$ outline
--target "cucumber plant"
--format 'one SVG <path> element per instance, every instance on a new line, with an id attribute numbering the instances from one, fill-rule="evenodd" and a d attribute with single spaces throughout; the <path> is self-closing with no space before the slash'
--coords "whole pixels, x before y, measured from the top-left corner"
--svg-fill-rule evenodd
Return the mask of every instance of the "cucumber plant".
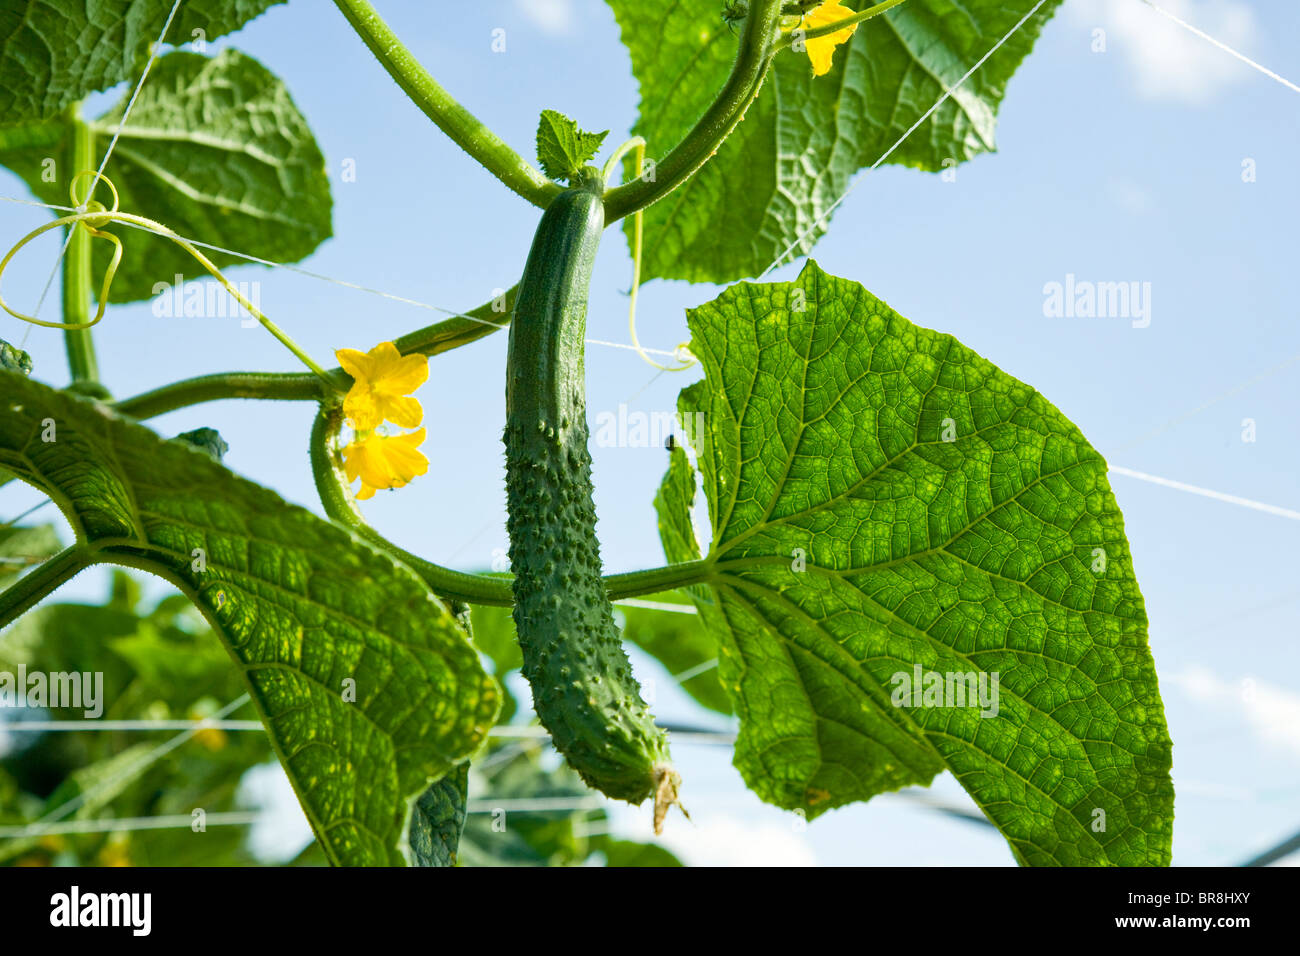
<path id="1" fill-rule="evenodd" d="M 541 216 L 526 263 L 501 263 L 514 288 L 463 314 L 382 343 L 339 343 L 337 368 L 319 364 L 225 276 L 232 249 L 272 259 L 301 259 L 331 232 L 321 150 L 282 83 L 247 55 L 171 52 L 134 77 L 125 67 L 151 55 L 141 30 L 114 32 L 91 70 L 70 40 L 91 31 L 84 3 L 54 0 L 14 16 L 50 48 L 50 69 L 35 74 L 11 46 L 0 51 L 0 159 L 62 216 L 12 245 L 54 228 L 67 229 L 62 320 L 72 384 L 60 389 L 16 347 L 0 346 L 0 469 L 48 494 L 68 516 L 77 540 L 0 590 L 0 624 L 15 620 L 84 568 L 105 562 L 162 576 L 195 605 L 224 644 L 331 864 L 452 863 L 476 767 L 494 761 L 488 732 L 517 706 L 497 677 L 520 665 L 549 739 L 588 786 L 634 804 L 653 797 L 656 830 L 683 785 L 631 671 L 624 640 L 672 666 L 718 659 L 699 701 L 738 719 L 734 764 L 759 797 L 811 819 L 830 809 L 953 772 L 1023 864 L 1156 865 L 1169 863 L 1173 796 L 1170 751 L 1140 593 L 1105 463 L 1067 418 L 1038 393 L 950 337 L 913 325 L 854 281 L 829 275 L 809 259 L 795 281 L 744 283 L 810 251 L 852 174 L 887 161 L 935 172 L 986 148 L 1006 85 L 1060 0 L 884 0 L 878 4 L 776 0 L 609 0 L 641 88 L 640 116 L 599 172 L 592 164 L 605 141 L 554 109 L 541 114 L 535 167 L 433 79 L 366 0 L 334 0 L 342 19 L 428 119 Z M 704 376 L 681 391 L 679 412 L 704 426 L 670 445 L 670 465 L 655 502 L 667 565 L 602 576 L 588 445 L 584 347 L 587 295 L 603 230 L 621 220 L 634 257 L 634 284 L 662 277 L 734 285 L 689 313 L 689 356 Z M 429 360 L 504 328 L 509 577 L 442 567 L 389 541 L 364 519 L 372 495 L 426 479 L 424 409 L 413 394 L 429 375 Z M 151 296 L 161 277 L 211 275 L 306 366 L 305 373 L 216 372 L 117 400 L 97 372 L 92 334 L 114 334 L 113 305 Z M 222 398 L 316 403 L 308 448 L 323 517 L 233 473 L 192 441 L 167 441 L 144 423 L 156 416 Z M 619 634 L 611 601 L 667 593 L 695 605 L 705 631 L 689 640 L 657 639 L 639 625 Z M 1000 695 L 986 711 L 899 691 L 898 674 L 965 676 Z M 178 13 L 177 35 L 230 33 L 275 1 L 216 0 Z M 143 85 L 98 121 L 82 116 L 81 99 L 126 78 Z M 468 609 L 512 608 L 515 637 L 472 633 Z M 980 82 L 951 98 L 952 50 L 978 56 Z M 153 0 L 114 0 L 108 15 L 142 24 L 158 12 Z M 47 155 L 60 155 L 80 190 L 41 174 Z M 691 510 L 704 497 L 711 540 L 698 541 Z M 302 208 L 307 221 L 285 225 L 274 210 Z M 842 122 L 848 101 L 873 107 Z"/>

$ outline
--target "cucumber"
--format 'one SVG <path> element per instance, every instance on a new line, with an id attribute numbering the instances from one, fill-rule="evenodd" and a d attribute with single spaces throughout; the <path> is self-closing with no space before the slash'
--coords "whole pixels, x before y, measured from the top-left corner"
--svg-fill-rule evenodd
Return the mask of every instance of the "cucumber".
<path id="1" fill-rule="evenodd" d="M 679 778 L 672 768 L 666 734 L 655 725 L 632 674 L 602 580 L 592 489 L 585 400 L 584 347 L 588 286 L 604 222 L 601 178 L 589 167 L 544 210 L 519 288 L 509 335 L 506 404 L 507 495 L 515 622 L 523 658 L 523 673 L 532 686 L 535 709 L 557 748 L 588 784 L 611 797 L 636 804 L 654 796 L 656 831 L 676 795 Z"/>

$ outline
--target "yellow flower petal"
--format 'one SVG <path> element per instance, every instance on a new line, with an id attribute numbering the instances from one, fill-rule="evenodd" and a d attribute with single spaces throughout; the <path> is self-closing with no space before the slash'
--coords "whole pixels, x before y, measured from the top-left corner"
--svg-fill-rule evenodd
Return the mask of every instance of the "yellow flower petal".
<path id="1" fill-rule="evenodd" d="M 415 477 L 428 473 L 429 461 L 416 447 L 425 440 L 426 430 L 422 428 L 415 432 L 395 436 L 369 435 L 351 443 L 343 449 L 344 464 L 349 480 L 361 479 L 362 487 L 355 497 L 364 500 L 372 496 L 375 490 L 404 487 Z"/>
<path id="2" fill-rule="evenodd" d="M 383 404 L 385 419 L 400 427 L 407 428 L 415 428 L 420 425 L 423 415 L 423 410 L 418 400 L 409 396 L 395 396 L 386 400 Z"/>
<path id="3" fill-rule="evenodd" d="M 394 359 L 383 364 L 379 375 L 384 381 L 385 388 L 397 394 L 411 394 L 427 381 L 429 373 L 428 358 L 420 354 L 413 354 L 405 356 L 399 356 L 393 346 Z"/>
<path id="4" fill-rule="evenodd" d="M 341 348 L 336 354 L 343 368 L 355 379 L 345 399 L 344 412 L 356 430 L 371 430 L 386 420 L 407 428 L 417 427 L 422 419 L 422 407 L 408 395 L 419 388 L 428 378 L 428 358 L 422 355 L 402 356 L 393 342 L 382 342 L 366 353 Z"/>
<path id="5" fill-rule="evenodd" d="M 373 429 L 384 421 L 383 410 L 373 390 L 358 383 L 352 386 L 344 400 L 344 413 L 354 429 L 366 431 Z"/>
<path id="6" fill-rule="evenodd" d="M 335 354 L 342 368 L 355 379 L 368 379 L 372 377 L 372 363 L 370 357 L 366 354 L 354 349 L 338 349 Z"/>
<path id="7" fill-rule="evenodd" d="M 826 36 L 806 40 L 805 44 L 813 69 L 814 76 L 826 75 L 832 68 L 833 53 L 836 47 L 849 41 L 859 24 L 854 25 Z M 805 17 L 802 28 L 810 30 L 829 25 L 852 16 L 857 12 L 841 4 L 836 0 L 828 0 Z"/>

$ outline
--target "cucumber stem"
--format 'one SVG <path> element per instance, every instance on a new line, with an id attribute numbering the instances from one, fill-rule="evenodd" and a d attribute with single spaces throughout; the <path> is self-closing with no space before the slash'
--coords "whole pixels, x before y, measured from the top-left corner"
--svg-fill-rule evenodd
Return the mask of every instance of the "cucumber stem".
<path id="1" fill-rule="evenodd" d="M 83 542 L 78 542 L 46 560 L 0 593 L 0 627 L 4 627 L 11 623 L 81 571 L 95 563 L 94 551 Z"/>
<path id="2" fill-rule="evenodd" d="M 605 197 L 606 222 L 610 223 L 646 207 L 661 199 L 688 179 L 709 159 L 735 127 L 758 94 L 778 47 L 782 0 L 753 0 L 739 44 L 737 57 L 726 83 L 708 109 L 682 141 L 657 163 L 654 182 L 643 177 L 610 190 Z"/>
<path id="3" fill-rule="evenodd" d="M 68 226 L 70 234 L 62 268 L 62 320 L 64 325 L 84 325 L 90 318 L 92 275 L 91 234 L 77 222 Z M 64 330 L 65 347 L 73 384 L 98 381 L 97 359 L 91 330 L 87 327 Z M 81 117 L 81 104 L 79 100 L 67 108 L 64 115 L 72 133 L 69 155 L 65 163 L 65 171 L 69 177 L 81 170 L 94 169 L 94 134 Z"/>
<path id="4" fill-rule="evenodd" d="M 429 74 L 367 0 L 334 0 L 338 8 L 383 67 L 407 95 L 445 134 L 509 188 L 536 206 L 544 208 L 562 189 L 524 159 L 456 100 Z"/>

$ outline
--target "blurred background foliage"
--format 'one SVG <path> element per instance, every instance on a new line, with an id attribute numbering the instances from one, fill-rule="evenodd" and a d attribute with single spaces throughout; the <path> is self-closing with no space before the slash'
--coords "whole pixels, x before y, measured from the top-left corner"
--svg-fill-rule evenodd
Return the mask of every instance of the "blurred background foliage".
<path id="1" fill-rule="evenodd" d="M 250 823 L 266 810 L 244 785 L 248 774 L 276 760 L 266 736 L 255 730 L 204 728 L 161 756 L 154 753 L 177 735 L 173 728 L 94 729 L 104 721 L 189 721 L 211 716 L 246 692 L 235 668 L 197 611 L 180 594 L 145 601 L 139 579 L 117 570 L 101 604 L 47 603 L 30 612 L 0 636 L 0 672 L 73 672 L 103 674 L 100 718 L 87 719 L 84 707 L 0 707 L 0 835 L 0 866 L 138 866 L 325 865 L 324 855 L 314 840 L 291 859 L 270 859 L 249 841 Z M 620 839 L 608 833 L 603 800 L 562 763 L 536 725 L 528 700 L 518 700 L 520 655 L 508 609 L 474 608 L 473 639 L 505 692 L 500 731 L 470 764 L 467 813 L 456 864 L 472 866 L 539 866 L 572 865 L 678 866 L 682 863 L 662 846 Z M 718 714 L 731 711 L 710 662 L 716 652 L 695 615 L 638 607 L 618 608 L 626 638 L 658 659 L 673 674 L 694 673 L 680 684 L 695 700 Z M 0 590 L 60 547 L 53 525 L 0 528 Z M 199 809 L 205 814 L 243 814 L 247 822 L 215 822 L 200 829 L 184 824 Z M 49 816 L 53 827 L 92 831 L 13 835 Z M 32 722 L 83 721 L 87 729 L 29 730 Z M 229 719 L 248 718 L 252 710 L 245 705 Z M 685 603 L 684 595 L 667 595 L 669 602 Z"/>

